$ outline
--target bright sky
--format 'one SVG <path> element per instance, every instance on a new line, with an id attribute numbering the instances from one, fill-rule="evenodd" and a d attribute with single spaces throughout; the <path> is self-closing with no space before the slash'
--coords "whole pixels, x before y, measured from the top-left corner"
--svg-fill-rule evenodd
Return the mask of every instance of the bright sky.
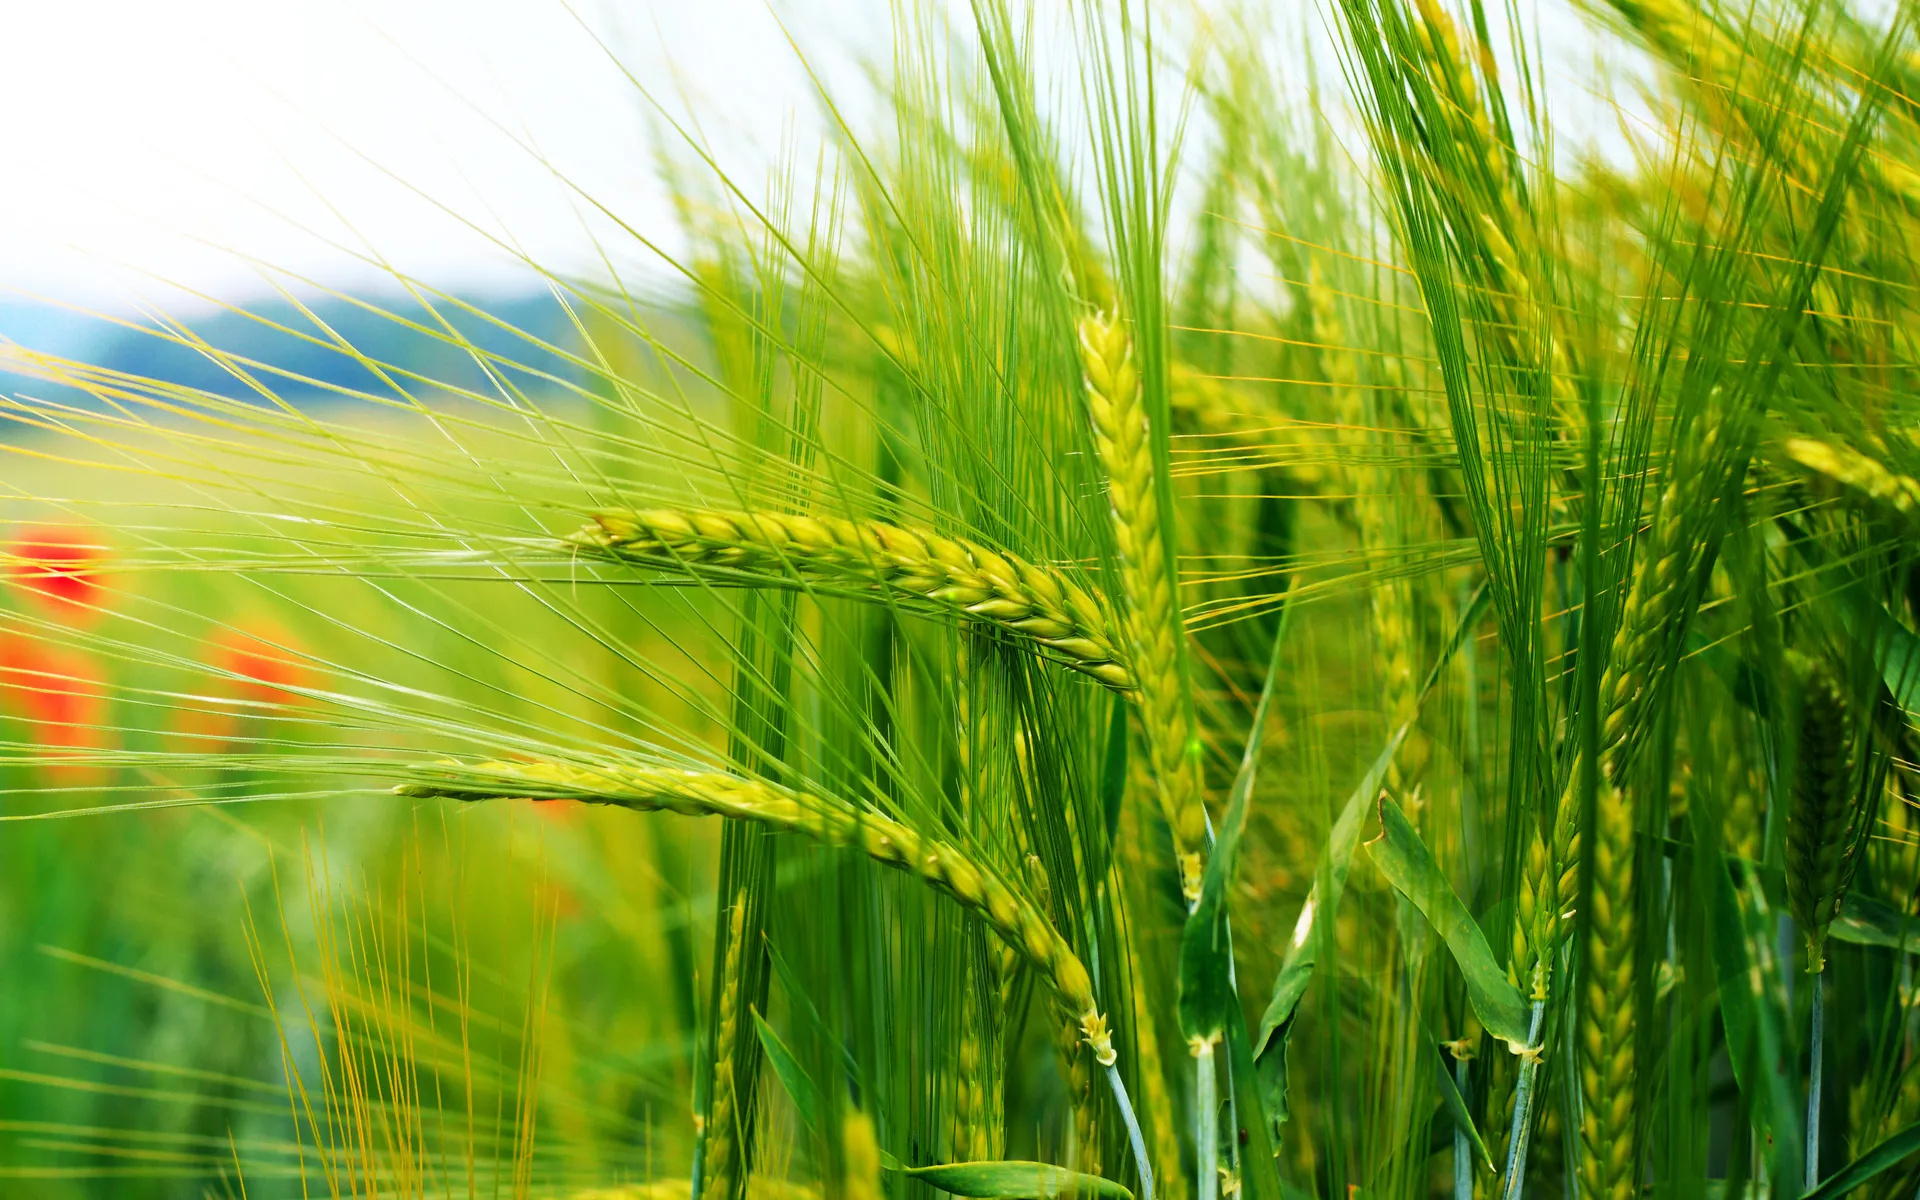
<path id="1" fill-rule="evenodd" d="M 790 121 L 815 145 L 817 122 L 803 72 L 765 0 L 614 3 L 598 0 L 384 0 L 63 0 L 0 5 L 0 113 L 6 114 L 4 186 L 0 186 L 0 287 L 106 300 L 149 274 L 226 294 L 258 290 L 248 255 L 343 282 L 372 277 L 345 256 L 369 248 L 441 282 L 478 285 L 510 274 L 510 256 L 447 212 L 517 241 L 538 259 L 580 269 L 592 263 L 589 229 L 607 232 L 610 218 L 592 213 L 581 192 L 649 232 L 671 228 L 671 214 L 654 175 L 646 100 L 608 54 L 615 51 L 641 84 L 675 106 L 684 87 L 710 116 L 747 115 L 730 140 L 773 153 Z M 878 4 L 865 0 L 809 0 L 794 33 L 805 44 L 840 42 L 846 34 L 883 47 Z"/>
<path id="2" fill-rule="evenodd" d="M 684 88 L 754 190 L 788 134 L 797 153 L 810 160 L 821 130 L 806 76 L 780 20 L 843 98 L 865 93 L 856 58 L 886 55 L 886 0 L 339 0 L 62 0 L 0 5 L 0 111 L 7 121 L 0 203 L 0 288 L 105 303 L 133 292 L 161 298 L 152 276 L 233 298 L 260 290 L 251 258 L 349 285 L 378 277 L 348 254 L 375 252 L 444 286 L 481 286 L 513 277 L 510 255 L 461 222 L 469 221 L 563 270 L 591 270 L 595 235 L 614 230 L 582 193 L 645 233 L 671 235 L 673 217 L 654 171 L 649 109 L 635 81 L 679 110 Z"/>

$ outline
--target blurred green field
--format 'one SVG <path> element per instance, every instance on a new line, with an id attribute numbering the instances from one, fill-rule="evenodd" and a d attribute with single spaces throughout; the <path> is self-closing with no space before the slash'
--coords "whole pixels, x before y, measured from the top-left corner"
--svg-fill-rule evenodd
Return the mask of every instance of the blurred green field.
<path id="1" fill-rule="evenodd" d="M 8 825 L 4 878 L 5 1044 L 5 1172 L 44 1194 L 195 1194 L 214 1176 L 292 1180 L 299 1112 L 325 1089 L 315 1039 L 368 1056 L 360 1085 L 381 1104 L 419 1105 L 418 1086 L 461 1090 L 477 1115 L 464 1140 L 483 1174 L 512 1169 L 520 1105 L 548 1103 L 539 1170 L 600 1180 L 684 1170 L 684 1138 L 654 1138 L 655 1114 L 685 1113 L 694 1011 L 692 947 L 711 931 L 713 830 L 676 818 L 647 821 L 567 804 L 506 810 L 397 804 L 377 779 L 344 796 L 334 779 L 287 770 L 283 757 L 256 771 L 232 766 L 265 745 L 327 761 L 344 755 L 417 756 L 451 752 L 460 737 L 381 713 L 388 696 L 432 697 L 448 729 L 573 728 L 578 738 L 626 733 L 592 690 L 646 691 L 645 676 L 509 585 L 480 582 L 450 591 L 403 579 L 331 579 L 325 562 L 292 575 L 211 565 L 167 572 L 141 569 L 152 557 L 284 551 L 290 539 L 250 522 L 199 525 L 200 546 L 171 541 L 164 527 L 114 524 L 115 512 L 159 513 L 205 501 L 188 480 L 138 479 L 55 464 L 10 476 L 17 492 L 61 499 L 18 510 L 26 529 L 82 528 L 101 548 L 88 610 L 46 604 L 30 580 L 8 588 L 6 742 L 43 751 L 3 767 L 10 815 L 63 814 L 109 804 L 145 810 Z M 722 686 L 696 668 L 701 620 L 694 601 L 673 625 L 632 636 L 630 654 L 675 664 L 692 700 L 710 699 Z M 465 631 L 419 613 L 421 595 L 452 596 L 476 618 Z M 401 453 L 419 437 L 406 421 L 386 419 L 360 431 Z M 398 1038 L 419 1073 L 403 1082 L 383 1062 Z M 210 455 L 193 466 L 231 480 L 243 472 Z M 53 762 L 67 745 L 92 754 L 86 766 Z M 323 465 L 293 486 L 329 490 Z M 600 604 L 592 618 L 618 622 L 620 606 Z"/>

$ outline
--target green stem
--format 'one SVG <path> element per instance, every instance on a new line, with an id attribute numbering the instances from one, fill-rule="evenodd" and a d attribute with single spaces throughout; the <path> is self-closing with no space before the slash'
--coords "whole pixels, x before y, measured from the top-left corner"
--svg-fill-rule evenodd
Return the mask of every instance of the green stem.
<path id="1" fill-rule="evenodd" d="M 1154 1200 L 1154 1180 L 1151 1165 L 1146 1151 L 1144 1137 L 1123 1082 L 1116 1065 L 1108 1063 L 1106 1070 L 1112 1092 L 1129 1135 L 1130 1144 L 1141 1186 L 1141 1200 Z"/>
<path id="2" fill-rule="evenodd" d="M 1196 1054 L 1196 1087 L 1195 1140 L 1197 1163 L 1197 1200 L 1217 1200 L 1217 1141 L 1216 1090 L 1213 1048 L 1210 1044 Z"/>
<path id="3" fill-rule="evenodd" d="M 1809 1085 L 1806 1120 L 1805 1188 L 1810 1191 L 1819 1184 L 1819 1142 L 1824 1060 L 1823 1049 L 1824 1025 L 1823 974 L 1812 974 L 1810 978 L 1811 991 L 1810 1006 Z"/>
<path id="4" fill-rule="evenodd" d="M 1244 1180 L 1240 1159 L 1240 1145 L 1238 1133 L 1241 1129 L 1234 1076 L 1233 1057 L 1229 1053 L 1224 1064 L 1226 1095 L 1229 1112 L 1229 1129 L 1234 1132 L 1229 1142 L 1230 1167 L 1235 1180 Z M 1230 994 L 1237 998 L 1239 994 L 1230 914 L 1222 913 L 1222 924 L 1226 949 L 1227 976 Z M 1206 838 L 1208 853 L 1212 854 L 1215 843 L 1215 832 L 1209 814 L 1206 825 Z"/>
<path id="5" fill-rule="evenodd" d="M 1531 1053 L 1522 1059 L 1516 1091 L 1503 1200 L 1519 1200 L 1522 1195 L 1530 1129 L 1533 1084 L 1538 1065 Z M 1528 1038 L 1529 1052 L 1538 1052 L 1545 1001 L 1534 1000 Z"/>
<path id="6" fill-rule="evenodd" d="M 1454 1188 L 1455 1200 L 1472 1200 L 1472 1168 L 1471 1149 L 1465 1126 L 1457 1121 L 1454 1136 Z M 1469 1061 L 1464 1058 L 1455 1058 L 1453 1068 L 1456 1088 L 1463 1100 L 1468 1095 L 1469 1077 Z"/>

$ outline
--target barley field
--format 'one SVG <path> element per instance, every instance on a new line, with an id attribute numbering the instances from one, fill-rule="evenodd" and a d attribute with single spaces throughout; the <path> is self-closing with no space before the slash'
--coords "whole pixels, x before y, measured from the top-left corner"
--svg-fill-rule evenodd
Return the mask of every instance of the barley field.
<path id="1" fill-rule="evenodd" d="M 1566 19 L 1609 56 L 1606 136 L 1562 135 L 1553 69 L 1531 10 L 1438 0 L 1322 0 L 1303 20 L 1259 7 L 902 0 L 870 77 L 817 80 L 833 136 L 762 178 L 722 170 L 699 128 L 655 114 L 677 229 L 632 229 L 588 275 L 525 260 L 539 303 L 499 307 L 396 269 L 378 296 L 283 281 L 270 301 L 93 318 L 153 352 L 135 359 L 0 342 L 0 1196 L 636 1200 L 1414 1200 L 1920 1196 L 1920 179 L 1920 9 L 1822 0 L 1591 0 Z M 1067 61 L 1036 52 L 1038 25 L 1064 30 Z"/>

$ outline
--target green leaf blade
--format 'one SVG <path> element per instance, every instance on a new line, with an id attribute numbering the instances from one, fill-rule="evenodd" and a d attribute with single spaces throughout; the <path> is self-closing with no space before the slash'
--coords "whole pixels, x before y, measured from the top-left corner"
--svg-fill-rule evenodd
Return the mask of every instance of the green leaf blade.
<path id="1" fill-rule="evenodd" d="M 1394 888 L 1414 904 L 1447 945 L 1466 982 L 1469 1002 L 1486 1029 L 1517 1050 L 1528 1046 L 1530 1018 L 1526 1000 L 1495 959 L 1487 938 L 1398 806 L 1383 794 L 1378 802 L 1381 835 L 1366 844 L 1371 857 Z"/>
<path id="2" fill-rule="evenodd" d="M 992 1200 L 1050 1200 L 1064 1196 L 1095 1200 L 1134 1200 L 1132 1191 L 1113 1181 L 1048 1164 L 1025 1161 L 982 1161 L 899 1169 L 901 1174 L 914 1178 L 954 1195 Z"/>
<path id="3" fill-rule="evenodd" d="M 1276 689 L 1292 604 L 1283 607 L 1260 697 L 1255 709 L 1242 760 L 1230 793 L 1227 812 L 1205 869 L 1200 900 L 1184 926 L 1180 954 L 1178 1014 L 1182 1032 L 1190 1044 L 1212 1045 L 1224 1035 L 1231 1007 L 1239 1003 L 1232 984 L 1231 951 L 1226 898 L 1237 864 L 1238 850 L 1263 747 L 1272 698 Z"/>
<path id="4" fill-rule="evenodd" d="M 1894 1133 L 1867 1151 L 1860 1157 L 1803 1195 L 1801 1200 L 1836 1200 L 1888 1170 L 1900 1165 L 1920 1150 L 1920 1122 L 1916 1122 Z"/>
<path id="5" fill-rule="evenodd" d="M 819 1093 L 816 1085 L 787 1045 L 756 1010 L 751 1013 L 759 1040 L 769 1062 L 805 1125 L 810 1129 L 818 1130 Z"/>

